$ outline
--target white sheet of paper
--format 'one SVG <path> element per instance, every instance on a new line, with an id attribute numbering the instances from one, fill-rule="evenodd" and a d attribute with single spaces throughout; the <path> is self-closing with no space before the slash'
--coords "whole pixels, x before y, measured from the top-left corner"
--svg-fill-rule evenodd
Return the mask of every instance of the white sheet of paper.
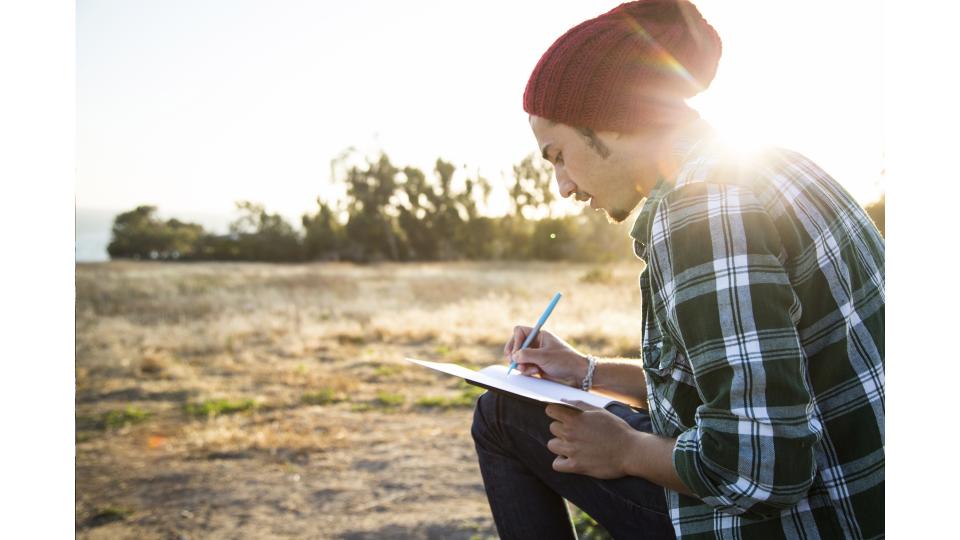
<path id="1" fill-rule="evenodd" d="M 405 359 L 422 366 L 515 394 L 544 403 L 556 403 L 569 406 L 576 407 L 561 400 L 578 400 L 602 408 L 606 406 L 614 400 L 597 395 L 551 381 L 523 375 L 515 370 L 512 374 L 507 374 L 508 367 L 503 365 L 492 365 L 477 371 L 470 370 L 457 364 L 434 362 L 409 358 Z"/>

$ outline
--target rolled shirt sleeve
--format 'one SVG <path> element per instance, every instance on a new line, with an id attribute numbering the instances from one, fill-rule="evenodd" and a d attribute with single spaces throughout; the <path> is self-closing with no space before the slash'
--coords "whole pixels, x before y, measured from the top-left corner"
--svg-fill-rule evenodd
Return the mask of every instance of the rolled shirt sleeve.
<path id="1" fill-rule="evenodd" d="M 702 405 L 697 408 L 694 426 L 680 434 L 673 454 L 673 464 L 682 481 L 705 503 L 726 513 L 754 519 L 777 515 L 805 497 L 817 471 L 813 453 L 822 429 L 814 413 L 805 356 L 795 328 L 801 308 L 782 262 L 786 258 L 773 220 L 748 188 L 714 183 L 693 183 L 678 188 L 661 199 L 653 218 L 650 240 L 650 277 L 662 329 L 689 361 Z"/>

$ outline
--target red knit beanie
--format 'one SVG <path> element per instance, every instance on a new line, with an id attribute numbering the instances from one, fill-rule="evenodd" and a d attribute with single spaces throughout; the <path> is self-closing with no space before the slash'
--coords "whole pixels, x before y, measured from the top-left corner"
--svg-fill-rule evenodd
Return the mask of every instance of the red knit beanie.
<path id="1" fill-rule="evenodd" d="M 688 107 L 684 100 L 704 90 L 714 78 L 722 49 L 720 37 L 694 5 L 684 0 L 642 0 L 623 4 L 604 14 L 575 26 L 559 38 L 543 55 L 530 76 L 523 97 L 524 110 L 531 114 L 573 126 L 597 130 L 630 133 L 650 125 L 675 125 L 697 117 L 697 113 Z"/>

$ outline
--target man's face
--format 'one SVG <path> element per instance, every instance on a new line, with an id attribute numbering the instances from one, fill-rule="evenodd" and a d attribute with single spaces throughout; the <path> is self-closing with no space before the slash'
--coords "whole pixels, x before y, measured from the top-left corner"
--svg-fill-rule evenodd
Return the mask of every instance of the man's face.
<path id="1" fill-rule="evenodd" d="M 645 156 L 629 151 L 615 133 L 598 132 L 592 140 L 589 135 L 570 126 L 531 115 L 530 123 L 543 157 L 554 165 L 556 179 L 560 195 L 565 198 L 572 196 L 579 201 L 588 201 L 591 208 L 605 211 L 610 220 L 618 223 L 624 221 L 645 196 L 638 187 L 640 183 L 638 176 L 645 173 Z"/>

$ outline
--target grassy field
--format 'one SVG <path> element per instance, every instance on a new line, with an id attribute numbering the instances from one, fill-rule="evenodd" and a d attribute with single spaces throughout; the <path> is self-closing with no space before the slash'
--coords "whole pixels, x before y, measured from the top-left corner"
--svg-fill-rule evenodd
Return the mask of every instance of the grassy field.
<path id="1" fill-rule="evenodd" d="M 478 367 L 501 361 L 500 354 L 514 324 L 532 324 L 556 290 L 565 293 L 547 328 L 595 354 L 636 356 L 639 339 L 638 263 L 603 267 L 565 263 L 323 264 L 300 265 L 132 263 L 77 264 L 76 349 L 76 521 L 78 538 L 435 538 L 466 539 L 495 537 L 469 431 L 476 388 L 404 362 L 405 355 Z"/>

